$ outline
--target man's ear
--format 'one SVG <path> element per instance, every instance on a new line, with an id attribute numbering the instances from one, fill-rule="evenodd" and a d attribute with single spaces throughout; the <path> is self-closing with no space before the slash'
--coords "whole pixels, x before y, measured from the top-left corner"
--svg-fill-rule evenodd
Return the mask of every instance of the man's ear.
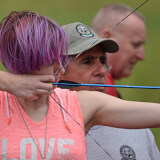
<path id="1" fill-rule="evenodd" d="M 112 31 L 109 31 L 109 28 L 106 28 L 101 31 L 100 34 L 99 34 L 100 38 L 102 35 L 105 35 L 102 38 L 110 38 L 111 37 L 113 33 L 112 33 Z M 109 32 L 108 31 L 109 31 Z"/>

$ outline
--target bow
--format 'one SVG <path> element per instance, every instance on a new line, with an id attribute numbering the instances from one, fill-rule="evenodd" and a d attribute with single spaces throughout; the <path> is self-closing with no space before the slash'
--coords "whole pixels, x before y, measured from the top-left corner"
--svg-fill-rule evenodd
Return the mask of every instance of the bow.
<path id="1" fill-rule="evenodd" d="M 66 83 L 67 82 L 63 83 L 53 83 L 53 85 L 57 85 L 61 87 L 59 88 L 72 88 L 80 86 L 91 86 L 112 87 L 134 88 L 138 88 L 153 89 L 160 89 L 160 87 L 148 86 L 134 86 L 118 85 L 109 85 L 93 84 L 79 84 L 75 82 L 71 82 L 69 81 Z M 116 160 L 104 149 L 104 147 L 97 142 L 86 130 L 86 129 L 81 126 L 72 116 L 67 110 L 66 111 L 64 107 L 51 96 L 52 99 L 67 113 L 78 126 L 79 124 L 79 127 L 83 129 L 86 134 L 88 134 L 91 139 L 95 141 L 94 142 L 109 156 L 112 160 Z M 130 13 L 125 17 L 117 23 L 112 27 L 98 39 L 94 42 L 93 43 L 91 46 L 92 47 L 98 40 L 102 38 L 107 34 L 114 29 L 122 22 L 126 19 L 137 10 L 143 6 L 143 5 L 149 1 L 150 0 L 145 0 L 145 1 Z M 64 69 L 65 68 L 73 61 L 80 56 L 80 55 L 86 51 L 86 49 L 84 49 L 81 53 L 77 54 L 71 61 L 64 65 Z M 55 75 L 60 72 L 63 68 L 63 67 L 58 70 L 57 71 L 54 75 Z"/>

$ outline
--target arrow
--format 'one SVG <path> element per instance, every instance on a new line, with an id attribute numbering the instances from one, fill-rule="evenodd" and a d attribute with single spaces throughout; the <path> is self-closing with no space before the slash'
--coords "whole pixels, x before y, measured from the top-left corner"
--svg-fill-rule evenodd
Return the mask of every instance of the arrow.
<path id="1" fill-rule="evenodd" d="M 82 84 L 70 81 L 62 80 L 57 83 L 53 83 L 51 84 L 56 85 L 60 88 L 65 89 L 71 89 L 77 87 L 83 86 L 98 87 L 109 87 L 124 88 L 130 88 L 145 89 L 160 89 L 160 86 L 140 86 L 124 85 L 115 85 L 99 84 Z"/>

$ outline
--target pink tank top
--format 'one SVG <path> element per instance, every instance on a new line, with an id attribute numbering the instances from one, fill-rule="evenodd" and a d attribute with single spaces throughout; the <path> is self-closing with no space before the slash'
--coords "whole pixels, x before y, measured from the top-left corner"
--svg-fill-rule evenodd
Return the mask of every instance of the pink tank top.
<path id="1" fill-rule="evenodd" d="M 16 104 L 17 99 L 12 95 L 8 93 L 8 106 L 9 111 L 7 111 L 7 101 L 5 96 L 5 92 L 0 91 L 0 159 L 5 160 L 7 159 L 22 160 L 28 159 L 33 160 L 38 160 L 43 159 L 37 148 L 26 127 L 18 109 L 17 104 L 18 104 L 22 114 L 38 146 L 40 151 L 43 156 L 44 150 L 45 138 L 46 116 L 42 121 L 38 123 L 32 121 L 22 108 L 19 103 Z M 67 113 L 63 113 L 61 108 L 50 96 L 49 103 L 48 120 L 47 125 L 46 148 L 45 152 L 47 160 L 86 160 L 86 156 L 87 152 L 86 145 L 85 134 L 83 130 L 79 127 Z M 59 89 L 55 89 L 56 93 L 54 91 L 52 95 L 60 104 L 60 100 L 65 110 L 84 128 L 84 123 L 76 92 L 72 91 Z M 8 120 L 7 122 L 9 114 L 11 118 L 11 122 L 9 125 Z M 70 129 L 68 129 L 65 125 L 66 122 Z"/>

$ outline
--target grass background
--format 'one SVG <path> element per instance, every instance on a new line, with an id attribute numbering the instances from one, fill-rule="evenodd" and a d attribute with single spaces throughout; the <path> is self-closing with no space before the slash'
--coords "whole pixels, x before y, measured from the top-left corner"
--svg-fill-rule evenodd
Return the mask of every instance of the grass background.
<path id="1" fill-rule="evenodd" d="M 86 24 L 90 26 L 92 19 L 95 15 L 98 10 L 105 5 L 113 3 L 122 3 L 130 6 L 133 8 L 135 8 L 143 2 L 142 0 L 133 0 L 135 1 L 127 0 L 68 0 L 12 0 L 14 1 L 8 0 L 0 0 L 0 21 L 4 17 L 11 11 L 30 10 L 49 17 L 53 19 L 61 25 L 78 21 Z M 126 78 L 116 82 L 117 84 L 138 85 L 143 85 L 160 86 L 160 70 L 159 65 L 160 55 L 159 50 L 160 52 L 160 44 L 159 46 L 160 38 L 160 32 L 158 31 L 160 27 L 159 14 L 160 16 L 160 1 L 156 0 L 149 0 L 145 5 L 138 10 L 141 13 L 146 17 L 147 33 L 147 42 L 145 46 L 146 56 L 146 60 L 137 64 L 133 71 L 132 77 Z M 129 100 L 141 101 L 156 102 L 160 103 L 160 90 L 131 89 L 119 89 L 120 92 L 123 98 Z M 158 147 L 160 148 L 160 129 L 154 128 L 152 131 L 155 136 Z M 5 69 L 2 67 L 1 65 L 1 69 Z"/>

